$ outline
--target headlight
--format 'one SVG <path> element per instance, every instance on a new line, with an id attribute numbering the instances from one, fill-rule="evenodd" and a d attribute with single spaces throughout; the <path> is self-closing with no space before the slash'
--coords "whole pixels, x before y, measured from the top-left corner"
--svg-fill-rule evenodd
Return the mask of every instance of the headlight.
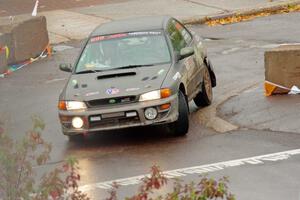
<path id="1" fill-rule="evenodd" d="M 157 90 L 146 93 L 141 95 L 139 99 L 139 101 L 146 101 L 159 99 L 163 98 L 167 98 L 167 97 L 171 96 L 171 90 L 167 88 L 159 90 Z"/>
<path id="2" fill-rule="evenodd" d="M 86 106 L 84 102 L 74 101 L 67 101 L 66 104 L 67 110 L 73 110 L 86 109 Z"/>
<path id="3" fill-rule="evenodd" d="M 81 119 L 83 118 L 78 117 L 74 117 L 72 120 L 72 126 L 77 129 L 79 129 L 83 127 L 84 123 L 85 122 Z"/>
<path id="4" fill-rule="evenodd" d="M 146 109 L 145 110 L 144 112 L 146 119 L 150 120 L 154 120 L 157 116 L 158 114 L 157 109 L 151 107 Z"/>
<path id="5" fill-rule="evenodd" d="M 161 98 L 160 91 L 161 90 L 155 90 L 157 91 L 152 91 L 141 95 L 139 99 L 139 101 L 143 101 L 154 100 L 159 99 Z"/>
<path id="6" fill-rule="evenodd" d="M 80 110 L 85 109 L 87 108 L 85 103 L 84 102 L 76 101 L 60 101 L 58 107 L 61 110 Z"/>

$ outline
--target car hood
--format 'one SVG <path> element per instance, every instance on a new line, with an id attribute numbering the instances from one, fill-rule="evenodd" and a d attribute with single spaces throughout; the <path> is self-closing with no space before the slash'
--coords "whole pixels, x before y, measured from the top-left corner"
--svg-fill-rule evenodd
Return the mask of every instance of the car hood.
<path id="1" fill-rule="evenodd" d="M 156 90 L 160 88 L 169 70 L 171 64 L 166 64 L 162 65 L 150 66 L 128 69 L 110 70 L 111 71 L 93 73 L 81 74 L 73 74 L 70 78 L 62 94 L 61 98 L 68 100 L 88 101 L 98 99 L 102 99 L 118 97 L 129 96 L 134 96 L 142 94 L 151 91 Z"/>

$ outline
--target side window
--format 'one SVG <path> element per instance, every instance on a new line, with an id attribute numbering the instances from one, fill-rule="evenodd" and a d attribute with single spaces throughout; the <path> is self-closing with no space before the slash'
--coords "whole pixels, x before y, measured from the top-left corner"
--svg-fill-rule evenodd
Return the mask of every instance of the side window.
<path id="1" fill-rule="evenodd" d="M 173 46 L 174 50 L 179 52 L 181 49 L 187 46 L 187 43 L 183 36 L 181 32 L 183 28 L 179 23 L 174 20 L 172 20 L 169 24 L 167 30 Z"/>
<path id="2" fill-rule="evenodd" d="M 181 32 L 183 36 L 183 37 L 187 44 L 190 44 L 192 40 L 192 36 L 191 35 L 185 27 L 182 27 L 182 31 Z"/>

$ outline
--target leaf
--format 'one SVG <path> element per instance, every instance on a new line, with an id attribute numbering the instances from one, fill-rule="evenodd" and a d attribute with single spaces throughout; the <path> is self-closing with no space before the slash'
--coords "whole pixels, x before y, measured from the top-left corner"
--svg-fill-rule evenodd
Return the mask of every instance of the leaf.
<path id="1" fill-rule="evenodd" d="M 206 18 L 205 23 L 206 24 L 209 26 L 224 25 L 228 24 L 241 22 L 244 21 L 248 21 L 258 17 L 262 17 L 271 15 L 272 14 L 278 14 L 283 13 L 296 12 L 300 11 L 300 5 L 290 5 L 279 8 L 278 10 L 272 11 L 263 11 L 259 13 L 253 14 L 241 15 L 243 14 L 237 13 L 230 17 L 229 17 L 218 19 L 213 20 L 209 18 Z"/>

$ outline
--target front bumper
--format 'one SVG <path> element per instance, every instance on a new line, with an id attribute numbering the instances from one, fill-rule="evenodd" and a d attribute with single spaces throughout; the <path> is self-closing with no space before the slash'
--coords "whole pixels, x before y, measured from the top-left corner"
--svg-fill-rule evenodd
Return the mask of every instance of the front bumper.
<path id="1" fill-rule="evenodd" d="M 177 93 L 167 98 L 157 100 L 141 102 L 119 105 L 114 105 L 96 108 L 89 108 L 83 111 L 59 111 L 59 115 L 60 121 L 62 125 L 62 130 L 65 135 L 73 135 L 105 130 L 111 130 L 118 129 L 141 126 L 163 124 L 170 123 L 176 121 L 178 117 L 178 98 Z M 153 120 L 146 120 L 144 113 L 145 109 L 150 107 L 155 107 L 158 111 L 158 116 Z M 74 128 L 72 125 L 72 119 L 75 117 L 79 117 L 83 119 L 84 123 L 83 127 L 79 129 Z M 170 104 L 170 108 L 161 110 L 161 106 L 166 104 Z M 137 116 L 126 116 L 126 113 L 133 113 L 135 112 Z M 102 120 L 92 121 L 91 117 L 92 118 L 98 118 Z"/>

